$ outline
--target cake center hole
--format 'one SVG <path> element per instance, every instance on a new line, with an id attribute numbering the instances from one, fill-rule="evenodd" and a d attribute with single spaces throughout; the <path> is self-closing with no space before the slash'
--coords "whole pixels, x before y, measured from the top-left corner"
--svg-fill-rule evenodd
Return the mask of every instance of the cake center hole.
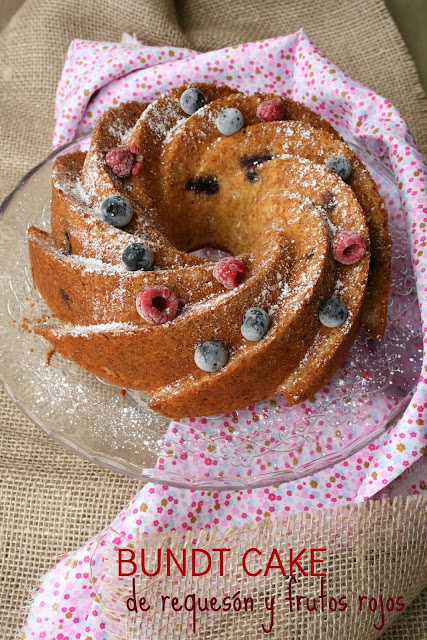
<path id="1" fill-rule="evenodd" d="M 234 256 L 231 252 L 226 251 L 225 249 L 221 249 L 210 246 L 205 246 L 195 250 L 189 251 L 190 254 L 198 256 L 215 263 L 218 262 L 224 258 Z"/>
<path id="2" fill-rule="evenodd" d="M 167 300 L 163 297 L 161 296 L 157 296 L 153 298 L 152 302 L 152 306 L 161 312 L 165 311 L 165 310 L 167 306 Z"/>

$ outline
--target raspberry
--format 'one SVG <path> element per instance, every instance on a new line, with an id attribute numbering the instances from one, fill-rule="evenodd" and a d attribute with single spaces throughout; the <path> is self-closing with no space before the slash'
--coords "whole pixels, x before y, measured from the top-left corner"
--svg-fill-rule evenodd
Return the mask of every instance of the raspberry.
<path id="1" fill-rule="evenodd" d="M 142 167 L 142 163 L 140 162 L 136 162 L 133 167 L 131 172 L 133 176 L 134 175 L 138 175 L 140 172 Z"/>
<path id="2" fill-rule="evenodd" d="M 136 302 L 137 311 L 148 323 L 158 325 L 162 324 L 174 319 L 178 308 L 178 299 L 174 292 L 165 286 L 158 286 L 154 285 L 146 288 L 137 295 Z"/>
<path id="3" fill-rule="evenodd" d="M 335 235 L 331 243 L 333 255 L 336 261 L 348 265 L 356 263 L 364 257 L 366 253 L 366 242 L 364 236 L 359 233 L 346 231 L 342 231 Z"/>
<path id="4" fill-rule="evenodd" d="M 282 120 L 284 115 L 284 104 L 281 98 L 277 97 L 272 99 L 268 101 L 263 102 L 258 106 L 257 111 L 257 115 L 259 119 L 263 122 L 271 122 L 275 121 Z"/>
<path id="5" fill-rule="evenodd" d="M 216 263 L 213 270 L 213 274 L 216 279 L 228 289 L 232 289 L 238 286 L 243 280 L 248 270 L 245 262 L 242 258 L 228 257 Z"/>
<path id="6" fill-rule="evenodd" d="M 127 177 L 132 174 L 136 176 L 139 172 L 142 165 L 141 162 L 141 158 L 139 155 L 139 147 L 135 145 L 130 146 L 132 147 L 122 146 L 114 148 L 108 152 L 105 159 L 107 166 L 109 166 L 115 175 L 119 177 Z M 134 171 L 137 166 L 138 168 Z"/>

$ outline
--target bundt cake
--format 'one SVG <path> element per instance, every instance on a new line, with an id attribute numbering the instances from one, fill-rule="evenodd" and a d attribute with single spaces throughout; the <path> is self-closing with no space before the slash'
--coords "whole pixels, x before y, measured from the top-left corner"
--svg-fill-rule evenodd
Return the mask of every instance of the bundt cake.
<path id="1" fill-rule="evenodd" d="M 96 375 L 122 387 L 143 390 L 151 396 L 151 408 L 171 418 L 211 415 L 238 409 L 282 391 L 290 405 L 306 400 L 329 381 L 342 363 L 360 326 L 379 340 L 384 333 L 390 273 L 391 245 L 384 202 L 366 168 L 330 125 L 305 106 L 286 98 L 263 94 L 247 96 L 229 87 L 197 83 L 172 90 L 151 104 L 130 102 L 108 110 L 95 126 L 89 151 L 59 156 L 54 164 L 50 234 L 33 227 L 28 230 L 29 248 L 34 284 L 60 323 L 44 320 L 35 324 L 35 331 L 47 339 L 56 351 Z M 199 254 L 201 248 L 220 249 L 227 256 L 214 263 Z"/>

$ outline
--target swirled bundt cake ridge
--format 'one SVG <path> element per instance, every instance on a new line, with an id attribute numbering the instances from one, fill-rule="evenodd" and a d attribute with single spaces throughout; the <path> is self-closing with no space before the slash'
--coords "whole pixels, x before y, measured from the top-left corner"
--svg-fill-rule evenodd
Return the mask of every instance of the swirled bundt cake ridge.
<path id="1" fill-rule="evenodd" d="M 32 227 L 29 231 L 29 247 L 34 283 L 60 323 L 38 323 L 35 330 L 50 341 L 56 351 L 100 377 L 122 386 L 147 391 L 152 397 L 150 407 L 172 418 L 228 412 L 283 391 L 290 405 L 307 398 L 327 383 L 342 363 L 361 325 L 378 338 L 384 331 L 390 269 L 390 244 L 385 207 L 376 187 L 362 163 L 327 122 L 303 105 L 269 94 L 244 95 L 228 87 L 196 83 L 172 90 L 151 104 L 131 102 L 107 111 L 96 124 L 89 152 L 59 156 L 53 169 L 52 228 L 51 235 Z M 216 264 L 193 253 L 204 246 L 220 249 L 232 255 Z"/>

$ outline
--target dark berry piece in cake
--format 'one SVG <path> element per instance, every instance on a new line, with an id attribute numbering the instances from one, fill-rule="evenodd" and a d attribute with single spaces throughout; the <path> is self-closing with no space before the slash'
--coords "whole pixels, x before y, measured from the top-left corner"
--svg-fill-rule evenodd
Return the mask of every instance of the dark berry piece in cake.
<path id="1" fill-rule="evenodd" d="M 220 112 L 216 119 L 215 123 L 217 128 L 222 134 L 227 136 L 232 135 L 236 133 L 241 130 L 244 124 L 244 118 L 242 113 L 238 109 L 234 108 L 226 108 Z"/>
<path id="2" fill-rule="evenodd" d="M 319 308 L 318 316 L 321 323 L 325 326 L 331 328 L 337 327 L 344 323 L 348 315 L 348 311 L 344 302 L 335 297 L 323 301 Z"/>
<path id="3" fill-rule="evenodd" d="M 206 104 L 206 100 L 202 92 L 196 88 L 190 87 L 184 91 L 181 95 L 180 100 L 180 105 L 183 111 L 188 115 L 192 115 L 202 107 Z"/>
<path id="4" fill-rule="evenodd" d="M 176 315 L 178 307 L 178 299 L 175 293 L 167 287 L 154 285 L 148 287 L 140 292 L 137 296 L 136 301 L 137 310 L 141 317 L 145 319 L 148 323 L 158 325 L 163 324 L 173 319 Z"/>
<path id="5" fill-rule="evenodd" d="M 202 371 L 211 372 L 217 371 L 225 365 L 228 359 L 228 350 L 222 343 L 215 341 L 207 341 L 197 347 L 194 358 L 196 364 Z"/>
<path id="6" fill-rule="evenodd" d="M 336 196 L 331 191 L 327 190 L 322 194 L 322 204 L 323 208 L 327 211 L 331 211 L 335 208 L 336 204 Z"/>
<path id="7" fill-rule="evenodd" d="M 277 97 L 267 101 L 262 102 L 257 109 L 257 115 L 261 122 L 269 122 L 282 120 L 284 116 L 284 104 L 281 98 Z"/>
<path id="8" fill-rule="evenodd" d="M 245 172 L 246 179 L 248 180 L 248 182 L 252 184 L 258 181 L 259 177 L 259 174 L 255 169 L 251 169 Z"/>
<path id="9" fill-rule="evenodd" d="M 343 264 L 349 265 L 357 262 L 363 258 L 366 254 L 366 242 L 364 236 L 360 233 L 345 231 L 343 231 L 336 234 L 333 239 L 331 244 L 333 255 L 335 260 Z"/>
<path id="10" fill-rule="evenodd" d="M 249 182 L 253 183 L 257 181 L 259 177 L 256 167 L 264 162 L 270 161 L 273 157 L 270 151 L 266 150 L 265 152 L 260 153 L 249 156 L 245 155 L 241 157 L 239 162 L 240 166 L 245 172 L 246 177 Z"/>
<path id="11" fill-rule="evenodd" d="M 337 175 L 343 180 L 346 181 L 350 178 L 352 171 L 352 166 L 350 161 L 347 157 L 343 156 L 331 156 L 325 163 L 325 167 Z"/>
<path id="12" fill-rule="evenodd" d="M 133 243 L 124 249 L 122 256 L 122 261 L 127 270 L 132 271 L 142 270 L 147 271 L 151 269 L 154 261 L 154 254 L 150 247 L 142 243 Z"/>
<path id="13" fill-rule="evenodd" d="M 66 291 L 62 288 L 60 288 L 59 291 L 60 295 L 63 300 L 67 305 L 70 308 L 72 304 L 72 300 L 71 298 Z"/>
<path id="14" fill-rule="evenodd" d="M 61 251 L 66 255 L 72 255 L 72 246 L 71 239 L 70 235 L 68 231 L 65 231 L 64 234 L 65 241 L 63 250 Z"/>
<path id="15" fill-rule="evenodd" d="M 223 286 L 229 289 L 232 289 L 238 286 L 243 280 L 248 271 L 245 261 L 239 257 L 227 257 L 216 263 L 213 269 L 213 275 Z"/>
<path id="16" fill-rule="evenodd" d="M 106 198 L 101 205 L 101 214 L 104 221 L 115 227 L 119 228 L 125 226 L 131 221 L 133 214 L 132 207 L 128 199 L 121 195 L 114 195 Z"/>
<path id="17" fill-rule="evenodd" d="M 272 153 L 267 149 L 266 151 L 248 156 L 244 155 L 240 158 L 239 162 L 241 169 L 248 170 L 272 159 L 273 157 Z"/>
<path id="18" fill-rule="evenodd" d="M 186 191 L 191 190 L 198 194 L 203 193 L 210 195 L 216 194 L 219 190 L 219 184 L 217 180 L 214 176 L 200 176 L 198 177 L 190 178 L 186 185 Z"/>
<path id="19" fill-rule="evenodd" d="M 270 325 L 270 320 L 268 315 L 262 308 L 252 307 L 246 311 L 241 327 L 241 332 L 244 338 L 250 341 L 257 341 L 263 338 L 266 334 Z"/>

